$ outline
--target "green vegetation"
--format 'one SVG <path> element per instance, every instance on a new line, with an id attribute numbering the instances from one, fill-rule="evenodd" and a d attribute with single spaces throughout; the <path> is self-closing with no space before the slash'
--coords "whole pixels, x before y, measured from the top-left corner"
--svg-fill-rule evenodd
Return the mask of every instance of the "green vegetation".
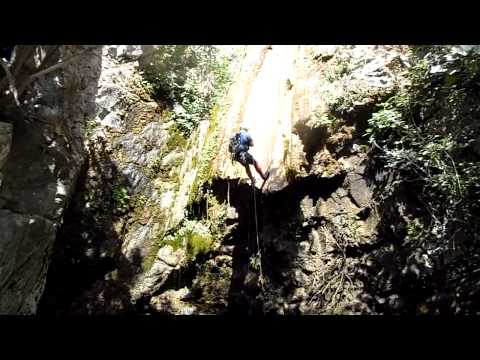
<path id="1" fill-rule="evenodd" d="M 188 145 L 188 139 L 200 121 L 205 117 L 209 119 L 209 126 L 204 145 L 200 154 L 193 157 L 194 167 L 198 168 L 197 175 L 190 193 L 189 203 L 200 197 L 199 190 L 203 184 L 211 178 L 213 160 L 219 145 L 218 132 L 220 108 L 218 104 L 229 83 L 229 74 L 226 60 L 216 58 L 216 50 L 209 47 L 192 47 L 188 50 L 184 47 L 166 46 L 156 54 L 156 62 L 149 67 L 152 72 L 143 75 L 152 80 L 157 97 L 180 105 L 180 109 L 174 105 L 168 115 L 176 123 L 169 128 L 169 136 L 164 150 L 155 161 L 149 165 L 151 176 L 166 179 L 170 182 L 175 182 L 180 185 L 178 168 L 183 164 L 180 159 L 166 166 L 161 165 L 165 155 L 171 153 L 176 149 L 184 150 Z M 150 268 L 154 261 L 158 251 L 162 246 L 171 245 L 176 249 L 181 247 L 186 250 L 188 260 L 194 259 L 197 255 L 208 251 L 220 231 L 221 225 L 213 221 L 202 221 L 186 220 L 173 234 L 165 235 L 161 230 L 154 239 L 143 265 L 144 269 Z M 188 63 L 188 57 L 196 54 L 200 56 L 194 62 Z M 177 58 L 182 53 L 189 53 L 187 58 Z M 165 73 L 170 68 L 174 73 Z M 210 52 L 211 59 L 205 56 Z M 217 215 L 217 219 L 223 218 Z"/>
<path id="2" fill-rule="evenodd" d="M 148 198 L 144 195 L 142 194 L 138 194 L 134 196 L 131 199 L 132 205 L 133 203 L 136 208 L 141 208 L 145 206 L 148 202 Z"/>
<path id="3" fill-rule="evenodd" d="M 94 132 L 97 128 L 98 128 L 99 124 L 96 120 L 96 119 L 91 118 L 93 119 L 88 119 L 85 123 L 85 129 L 86 137 L 89 138 Z"/>
<path id="4" fill-rule="evenodd" d="M 182 163 L 182 157 L 178 157 L 175 161 L 166 165 L 162 164 L 165 156 L 172 153 L 178 148 L 183 153 L 188 144 L 188 140 L 175 124 L 169 128 L 169 133 L 167 141 L 163 150 L 148 166 L 151 179 L 159 178 L 173 182 L 178 182 L 179 169 Z"/>
<path id="5" fill-rule="evenodd" d="M 199 122 L 207 117 L 211 109 L 223 95 L 230 81 L 228 60 L 219 56 L 218 49 L 213 46 L 164 45 L 155 47 L 143 72 L 144 77 L 150 82 L 155 97 L 170 104 L 172 108 L 173 118 L 182 132 L 188 137 L 197 126 Z"/>
<path id="6" fill-rule="evenodd" d="M 480 173 L 479 152 L 475 150 L 475 144 L 480 138 L 480 125 L 478 121 L 480 114 L 480 56 L 474 53 L 464 54 L 453 52 L 451 46 L 423 46 L 413 48 L 411 61 L 413 65 L 409 74 L 411 85 L 401 90 L 381 105 L 368 121 L 369 125 L 367 132 L 370 141 L 379 151 L 379 155 L 386 167 L 398 172 L 410 188 L 420 188 L 419 196 L 429 216 L 425 216 L 425 220 L 416 219 L 407 229 L 409 238 L 440 241 L 446 249 L 451 238 L 461 228 L 472 236 L 478 232 L 480 203 Z"/>
<path id="7" fill-rule="evenodd" d="M 339 119 L 338 119 L 329 113 L 326 113 L 320 109 L 315 112 L 315 127 L 322 126 L 330 128 L 334 128 L 339 122 Z"/>
<path id="8" fill-rule="evenodd" d="M 226 224 L 228 205 L 225 203 L 219 203 L 213 195 L 210 190 L 207 190 L 205 195 L 206 203 L 207 207 L 206 222 L 215 240 L 223 238 L 228 230 Z"/>
<path id="9" fill-rule="evenodd" d="M 206 139 L 200 155 L 194 155 L 194 167 L 198 168 L 197 176 L 194 182 L 189 201 L 190 203 L 197 199 L 202 185 L 211 178 L 213 160 L 218 149 L 219 104 L 231 80 L 230 76 L 228 59 L 220 56 L 217 48 L 212 46 L 165 45 L 155 47 L 154 51 L 150 58 L 149 64 L 145 66 L 143 76 L 152 84 L 154 96 L 170 105 L 171 117 L 176 124 L 170 128 L 170 134 L 166 148 L 168 153 L 177 148 L 182 148 L 186 146 L 190 137 L 200 121 L 205 120 L 210 121 Z M 159 172 L 164 177 L 169 169 L 162 169 L 160 158 L 150 165 L 152 176 L 156 176 Z"/>
<path id="10" fill-rule="evenodd" d="M 136 89 L 136 94 L 137 94 L 143 99 L 148 101 L 148 100 L 152 101 L 150 97 L 154 94 L 155 91 L 153 86 L 149 81 L 139 74 L 138 73 L 134 73 L 134 74 L 130 79 L 130 85 L 134 88 Z"/>
<path id="11" fill-rule="evenodd" d="M 357 106 L 364 103 L 366 98 L 377 98 L 384 95 L 376 93 L 374 89 L 369 89 L 363 81 L 351 81 L 347 79 L 336 86 L 336 94 L 333 94 L 326 99 L 330 114 L 344 114 L 352 111 Z"/>
<path id="12" fill-rule="evenodd" d="M 408 222 L 407 227 L 407 234 L 408 240 L 418 240 L 423 234 L 423 225 L 421 220 L 417 218 L 414 219 Z"/>
<path id="13" fill-rule="evenodd" d="M 166 221 L 165 214 L 160 211 L 157 207 L 154 211 L 154 215 L 155 221 L 160 227 L 157 232 L 157 233 L 153 238 L 151 243 L 149 246 L 148 251 L 142 262 L 142 270 L 146 272 L 150 269 L 155 261 L 157 255 L 160 248 L 166 245 L 164 241 L 164 232 L 163 227 Z"/>
<path id="14" fill-rule="evenodd" d="M 184 134 L 179 126 L 176 125 L 172 126 L 168 129 L 169 133 L 169 134 L 166 145 L 166 152 L 170 152 L 176 148 L 185 148 L 187 144 L 188 141 Z"/>
<path id="15" fill-rule="evenodd" d="M 190 220 L 186 220 L 180 229 L 172 235 L 167 235 L 163 240 L 165 245 L 171 245 L 175 250 L 181 248 L 185 249 L 187 256 L 187 260 L 193 260 L 198 255 L 206 252 L 210 249 L 214 239 L 207 224 L 203 221 Z"/>
<path id="16" fill-rule="evenodd" d="M 360 234 L 360 227 L 361 227 L 359 222 L 360 218 L 356 215 L 355 215 L 345 221 L 347 230 L 346 233 L 349 234 L 350 238 L 355 241 L 359 242 Z"/>
<path id="17" fill-rule="evenodd" d="M 168 176 L 168 172 L 166 175 L 164 170 L 165 170 L 162 166 L 162 157 L 158 157 L 148 165 L 148 167 L 150 171 L 150 178 L 155 178 L 159 176 L 163 178 L 164 177 Z"/>
<path id="18" fill-rule="evenodd" d="M 228 228 L 225 224 L 227 213 L 227 205 L 224 203 L 219 203 L 213 195 L 207 190 L 203 197 L 206 201 L 206 216 L 202 219 L 192 219 L 189 214 L 190 219 L 185 220 L 173 231 L 168 234 L 164 234 L 161 230 L 156 236 L 143 263 L 143 269 L 146 271 L 153 265 L 155 258 L 160 248 L 168 245 L 172 246 L 174 250 L 181 249 L 185 250 L 187 261 L 193 261 L 198 255 L 207 253 L 211 251 L 216 241 L 221 240 L 227 232 Z M 164 222 L 164 218 L 160 218 L 160 222 Z"/>
<path id="19" fill-rule="evenodd" d="M 342 53 L 338 53 L 331 64 L 330 63 L 325 72 L 326 79 L 330 82 L 337 81 L 343 77 L 347 76 L 352 72 L 353 68 L 351 63 L 351 59 L 348 52 L 346 51 L 342 54 L 346 54 L 342 57 L 339 57 Z"/>
<path id="20" fill-rule="evenodd" d="M 112 192 L 112 196 L 114 205 L 116 212 L 120 213 L 124 213 L 128 211 L 130 207 L 130 196 L 127 187 L 122 185 L 117 184 L 113 186 Z"/>
<path id="21" fill-rule="evenodd" d="M 206 137 L 205 142 L 199 157 L 194 158 L 195 165 L 198 166 L 197 174 L 190 193 L 189 204 L 198 199 L 199 191 L 202 185 L 211 179 L 213 170 L 213 161 L 217 153 L 220 144 L 218 139 L 219 131 L 219 119 L 221 108 L 217 105 L 212 108 L 210 116 L 210 122 Z"/>

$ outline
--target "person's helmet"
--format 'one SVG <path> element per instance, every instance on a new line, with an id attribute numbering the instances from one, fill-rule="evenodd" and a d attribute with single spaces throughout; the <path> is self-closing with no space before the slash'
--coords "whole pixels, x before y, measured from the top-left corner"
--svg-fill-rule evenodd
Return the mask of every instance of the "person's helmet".
<path id="1" fill-rule="evenodd" d="M 248 132 L 248 128 L 244 127 L 241 127 L 240 130 L 246 132 Z"/>

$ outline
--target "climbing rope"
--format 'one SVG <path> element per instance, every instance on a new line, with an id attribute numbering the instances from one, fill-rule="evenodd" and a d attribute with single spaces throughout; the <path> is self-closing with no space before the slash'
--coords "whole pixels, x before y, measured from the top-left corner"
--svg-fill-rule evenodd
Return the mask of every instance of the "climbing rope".
<path id="1" fill-rule="evenodd" d="M 262 291 L 264 291 L 264 285 L 263 281 L 264 281 L 262 265 L 261 252 L 259 239 L 258 222 L 257 217 L 256 196 L 256 191 L 254 183 L 252 182 L 253 193 L 254 203 L 255 224 L 256 232 L 257 252 L 259 262 L 260 280 Z"/>
<path id="2" fill-rule="evenodd" d="M 231 182 L 227 181 L 227 195 L 228 207 L 230 210 L 230 183 Z"/>

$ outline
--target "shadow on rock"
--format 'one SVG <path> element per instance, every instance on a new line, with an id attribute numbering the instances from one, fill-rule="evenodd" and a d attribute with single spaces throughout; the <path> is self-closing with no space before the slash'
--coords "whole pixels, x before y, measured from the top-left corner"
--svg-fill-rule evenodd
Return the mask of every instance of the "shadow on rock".
<path id="1" fill-rule="evenodd" d="M 78 182 L 74 195 L 64 217 L 64 223 L 59 232 L 54 248 L 45 291 L 39 309 L 39 315 L 106 314 L 116 314 L 134 311 L 130 299 L 129 287 L 141 264 L 140 250 L 136 248 L 129 260 L 121 252 L 122 240 L 122 232 L 127 223 L 129 182 L 119 171 L 109 155 L 105 142 L 101 141 L 90 145 L 88 158 Z"/>

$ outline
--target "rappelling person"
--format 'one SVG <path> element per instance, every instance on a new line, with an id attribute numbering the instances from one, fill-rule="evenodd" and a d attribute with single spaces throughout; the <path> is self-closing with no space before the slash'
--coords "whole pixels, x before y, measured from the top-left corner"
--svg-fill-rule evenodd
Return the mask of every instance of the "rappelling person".
<path id="1" fill-rule="evenodd" d="M 233 159 L 237 161 L 245 167 L 248 176 L 254 185 L 255 181 L 250 169 L 250 165 L 253 164 L 256 170 L 261 177 L 264 181 L 264 185 L 270 174 L 270 171 L 263 172 L 260 167 L 258 163 L 248 151 L 249 147 L 253 146 L 253 142 L 252 138 L 248 132 L 248 128 L 242 127 L 239 132 L 231 137 L 229 146 L 229 150 L 233 157 Z"/>

